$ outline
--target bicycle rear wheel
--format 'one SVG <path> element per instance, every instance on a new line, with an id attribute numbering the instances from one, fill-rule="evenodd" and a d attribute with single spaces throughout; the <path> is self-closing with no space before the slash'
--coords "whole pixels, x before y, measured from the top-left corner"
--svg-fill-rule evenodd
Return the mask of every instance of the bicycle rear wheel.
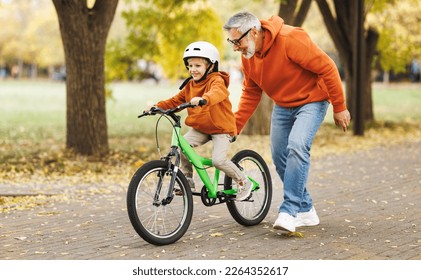
<path id="1" fill-rule="evenodd" d="M 146 241 L 152 244 L 159 245 L 165 245 L 173 243 L 180 239 L 186 232 L 191 222 L 193 210 L 193 199 L 189 185 L 183 173 L 178 169 L 173 190 L 168 196 L 168 191 L 170 187 L 171 176 L 173 168 L 168 169 L 168 163 L 160 160 L 155 160 L 147 163 L 138 169 L 133 176 L 129 185 L 127 196 L 127 208 L 129 217 L 132 225 L 138 234 Z"/>
<path id="2" fill-rule="evenodd" d="M 231 200 L 227 201 L 227 207 L 232 217 L 240 224 L 246 226 L 251 226 L 259 224 L 266 216 L 269 210 L 272 198 L 272 181 L 269 169 L 266 163 L 260 155 L 251 150 L 244 150 L 237 153 L 231 160 L 238 165 L 244 174 L 259 184 L 259 188 L 253 191 L 252 192 L 249 198 L 243 201 L 239 201 Z M 227 190 L 232 189 L 232 178 L 225 175 L 224 182 L 224 189 Z"/>

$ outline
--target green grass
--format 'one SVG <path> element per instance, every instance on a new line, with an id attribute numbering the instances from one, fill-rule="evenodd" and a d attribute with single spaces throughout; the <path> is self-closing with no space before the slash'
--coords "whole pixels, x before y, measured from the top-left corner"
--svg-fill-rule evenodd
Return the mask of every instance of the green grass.
<path id="1" fill-rule="evenodd" d="M 62 141 L 64 133 L 65 113 L 63 106 L 65 98 L 65 90 L 62 84 L 54 83 L 19 81 L 2 81 L 0 84 L 0 137 L 1 141 L 22 141 L 29 139 L 39 140 L 49 138 L 53 138 Z"/>
<path id="2" fill-rule="evenodd" d="M 390 87 L 379 87 L 375 88 L 375 93 L 373 98 L 375 113 L 375 118 L 379 120 L 396 122 L 409 121 L 421 121 L 421 86 L 418 84 L 408 84 L 407 87 L 392 86 Z"/>
<path id="3" fill-rule="evenodd" d="M 178 92 L 176 85 L 164 85 L 158 86 L 154 84 L 144 85 L 146 84 L 128 83 L 116 83 L 109 86 L 112 90 L 112 98 L 107 101 L 107 118 L 110 136 L 138 135 L 140 131 L 144 134 L 148 134 L 154 131 L 155 126 L 151 124 L 154 117 L 139 119 L 137 117 L 146 107 L 148 105 L 152 105 L 160 100 L 168 98 Z"/>
<path id="4" fill-rule="evenodd" d="M 42 81 L 0 81 L 0 142 L 16 142 L 28 140 L 35 142 L 41 142 L 47 139 L 64 142 L 65 136 L 65 123 L 66 97 L 65 84 L 60 82 Z M 135 137 L 139 138 L 150 137 L 155 128 L 154 118 L 137 119 L 137 115 L 148 105 L 169 97 L 178 92 L 178 84 L 167 84 L 163 85 L 132 83 L 115 83 L 110 85 L 113 92 L 113 97 L 107 101 L 107 117 L 109 134 L 111 139 L 116 138 Z M 375 116 L 377 121 L 405 122 L 409 120 L 419 122 L 421 117 L 421 85 L 407 84 L 406 85 L 390 86 L 377 85 L 373 86 L 373 95 Z M 235 84 L 230 87 L 234 111 L 238 103 L 241 85 Z M 325 122 L 332 123 L 331 110 L 326 118 Z M 169 127 L 164 125 L 161 131 Z"/>

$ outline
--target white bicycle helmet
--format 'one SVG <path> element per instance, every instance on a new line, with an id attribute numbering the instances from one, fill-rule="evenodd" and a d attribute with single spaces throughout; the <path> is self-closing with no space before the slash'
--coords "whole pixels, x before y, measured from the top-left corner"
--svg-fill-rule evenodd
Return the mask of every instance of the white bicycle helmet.
<path id="1" fill-rule="evenodd" d="M 186 68 L 188 64 L 187 60 L 188 58 L 197 57 L 205 58 L 209 60 L 212 64 L 215 64 L 214 71 L 218 71 L 218 66 L 220 63 L 220 56 L 218 51 L 216 47 L 212 44 L 208 42 L 204 41 L 198 41 L 192 43 L 188 45 L 184 52 L 183 59 Z"/>

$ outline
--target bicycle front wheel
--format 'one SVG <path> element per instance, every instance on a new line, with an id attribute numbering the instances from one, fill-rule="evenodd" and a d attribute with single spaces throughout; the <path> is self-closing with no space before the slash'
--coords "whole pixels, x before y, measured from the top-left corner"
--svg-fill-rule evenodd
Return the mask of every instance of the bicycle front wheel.
<path id="1" fill-rule="evenodd" d="M 133 176 L 129 185 L 127 196 L 127 208 L 129 217 L 132 225 L 137 233 L 146 241 L 152 244 L 159 245 L 165 245 L 173 243 L 180 239 L 186 232 L 191 222 L 193 210 L 193 199 L 189 185 L 183 173 L 179 169 L 176 175 L 174 186 L 170 187 L 173 167 L 169 168 L 168 163 L 158 160 L 147 163 L 137 170 Z M 173 190 L 169 192 L 169 187 Z"/>
<path id="2" fill-rule="evenodd" d="M 238 165 L 244 174 L 260 185 L 259 188 L 252 191 L 250 197 L 243 201 L 237 201 L 233 200 L 227 201 L 227 207 L 232 217 L 240 224 L 246 226 L 251 226 L 259 224 L 266 216 L 270 208 L 272 197 L 272 181 L 269 169 L 266 163 L 260 155 L 251 150 L 244 150 L 237 153 L 231 160 Z M 224 189 L 227 190 L 232 189 L 232 178 L 225 175 L 224 182 Z"/>

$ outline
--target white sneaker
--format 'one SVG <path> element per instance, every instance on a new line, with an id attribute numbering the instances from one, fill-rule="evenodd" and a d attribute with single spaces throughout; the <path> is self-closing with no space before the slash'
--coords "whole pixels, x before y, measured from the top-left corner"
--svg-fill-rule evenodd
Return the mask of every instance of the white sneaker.
<path id="1" fill-rule="evenodd" d="M 283 230 L 291 232 L 295 232 L 296 222 L 295 223 L 296 218 L 289 214 L 284 212 L 280 212 L 278 217 L 273 226 L 274 229 Z"/>
<path id="2" fill-rule="evenodd" d="M 315 226 L 319 224 L 320 222 L 319 218 L 316 211 L 314 207 L 313 207 L 307 212 L 301 212 L 297 214 L 296 223 L 296 227 L 307 226 Z"/>
<path id="3" fill-rule="evenodd" d="M 237 201 L 241 201 L 247 199 L 250 194 L 252 189 L 252 185 L 250 181 L 247 178 L 245 181 L 244 179 L 243 185 L 240 185 L 237 183 L 238 188 L 237 191 L 235 200 Z"/>

